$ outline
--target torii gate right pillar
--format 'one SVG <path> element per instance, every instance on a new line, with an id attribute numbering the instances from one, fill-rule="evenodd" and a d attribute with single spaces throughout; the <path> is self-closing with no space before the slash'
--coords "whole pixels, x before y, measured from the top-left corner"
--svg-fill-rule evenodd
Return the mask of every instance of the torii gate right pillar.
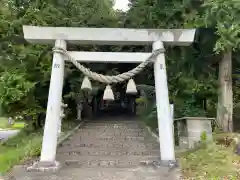
<path id="1" fill-rule="evenodd" d="M 167 165 L 167 166 L 171 163 L 175 163 L 174 138 L 173 129 L 174 131 L 173 124 L 173 119 L 171 115 L 171 113 L 169 101 L 169 97 L 167 81 L 167 74 L 166 69 L 165 56 L 163 52 L 156 57 L 154 64 L 155 87 L 156 97 L 156 101 L 157 113 L 159 134 L 160 148 L 160 153 L 161 159 L 160 164 Z M 153 43 L 153 51 L 156 50 L 160 49 L 164 50 L 163 42 L 161 41 L 157 41 Z"/>

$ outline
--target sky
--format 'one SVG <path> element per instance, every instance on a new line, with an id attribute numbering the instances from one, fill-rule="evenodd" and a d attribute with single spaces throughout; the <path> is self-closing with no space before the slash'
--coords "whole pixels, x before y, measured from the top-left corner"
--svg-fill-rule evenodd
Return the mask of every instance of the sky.
<path id="1" fill-rule="evenodd" d="M 123 11 L 127 11 L 129 9 L 128 6 L 128 0 L 115 0 L 115 2 L 114 9 L 118 9 Z"/>

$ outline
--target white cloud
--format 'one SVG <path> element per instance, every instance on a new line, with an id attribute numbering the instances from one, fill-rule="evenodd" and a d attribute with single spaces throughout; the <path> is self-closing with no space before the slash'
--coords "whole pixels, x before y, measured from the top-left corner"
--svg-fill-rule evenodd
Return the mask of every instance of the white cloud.
<path id="1" fill-rule="evenodd" d="M 123 11 L 127 11 L 129 9 L 128 5 L 129 1 L 127 0 L 115 0 L 114 10 L 115 9 L 122 10 Z"/>

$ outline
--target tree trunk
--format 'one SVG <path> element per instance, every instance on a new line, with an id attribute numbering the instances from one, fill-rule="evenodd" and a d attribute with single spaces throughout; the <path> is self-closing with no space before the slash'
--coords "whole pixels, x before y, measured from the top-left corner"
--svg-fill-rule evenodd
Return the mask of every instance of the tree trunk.
<path id="1" fill-rule="evenodd" d="M 233 130 L 233 124 L 232 120 L 233 112 L 233 101 L 232 82 L 232 52 L 233 51 L 229 50 L 224 53 L 222 58 L 219 64 L 219 89 L 218 98 L 217 117 L 217 121 L 218 123 L 222 128 L 224 132 L 232 132 Z"/>

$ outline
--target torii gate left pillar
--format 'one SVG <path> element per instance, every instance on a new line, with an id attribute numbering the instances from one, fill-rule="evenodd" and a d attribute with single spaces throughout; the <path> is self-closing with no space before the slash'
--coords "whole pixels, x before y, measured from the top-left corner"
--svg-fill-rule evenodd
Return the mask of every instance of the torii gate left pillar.
<path id="1" fill-rule="evenodd" d="M 148 29 L 131 29 L 95 28 L 77 28 L 55 27 L 47 27 L 25 26 L 23 27 L 25 39 L 32 43 L 55 44 L 56 47 L 66 48 L 66 43 L 81 44 L 115 45 L 142 45 L 153 44 L 153 50 L 164 49 L 163 43 L 173 45 L 188 46 L 194 41 L 195 29 L 184 30 L 178 29 L 174 30 Z M 51 78 L 47 111 L 41 155 L 40 161 L 34 164 L 29 170 L 57 170 L 60 164 L 55 160 L 56 154 L 58 131 L 58 125 L 60 121 L 60 110 L 62 95 L 64 69 L 64 57 L 56 52 L 53 58 L 53 64 Z M 164 53 L 157 56 L 154 62 L 155 85 L 156 91 L 156 101 L 158 121 L 159 130 L 160 150 L 161 164 L 166 165 L 175 161 L 173 123 L 171 116 L 168 93 L 167 79 L 165 59 Z M 150 56 L 150 53 L 121 53 L 99 52 L 69 52 L 70 55 L 76 60 L 88 62 L 105 62 L 126 63 L 140 63 L 145 60 Z"/>

